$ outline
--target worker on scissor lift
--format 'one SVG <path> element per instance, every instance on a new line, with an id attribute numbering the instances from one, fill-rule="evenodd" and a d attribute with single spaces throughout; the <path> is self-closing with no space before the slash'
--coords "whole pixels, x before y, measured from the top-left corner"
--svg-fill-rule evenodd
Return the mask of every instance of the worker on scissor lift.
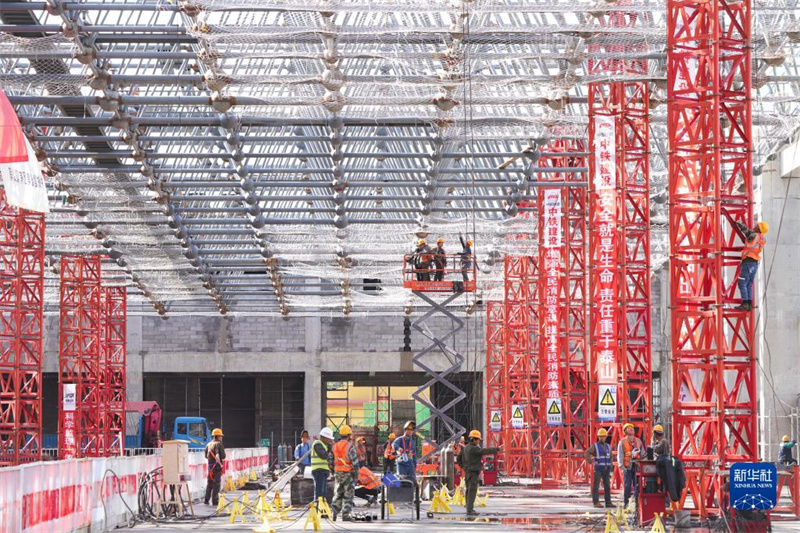
<path id="1" fill-rule="evenodd" d="M 430 272 L 432 260 L 432 252 L 430 248 L 423 239 L 419 239 L 418 245 L 411 258 L 411 262 L 416 273 L 417 281 L 430 281 Z"/>
<path id="2" fill-rule="evenodd" d="M 459 235 L 459 239 L 462 245 L 462 249 L 460 256 L 462 278 L 465 282 L 469 280 L 469 272 L 473 266 L 473 257 L 472 250 L 473 240 L 467 240 L 465 241 L 462 235 Z"/>
<path id="3" fill-rule="evenodd" d="M 444 279 L 445 270 L 447 263 L 446 252 L 444 248 L 444 239 L 440 237 L 437 241 L 437 245 L 433 252 L 433 257 L 435 270 L 434 275 L 434 281 L 443 281 Z"/>
<path id="4" fill-rule="evenodd" d="M 744 235 L 746 242 L 741 254 L 742 259 L 738 281 L 738 285 L 742 301 L 742 303 L 734 309 L 749 311 L 752 309 L 753 297 L 753 287 L 755 278 L 758 268 L 758 264 L 765 245 L 765 240 L 764 236 L 769 230 L 769 226 L 767 222 L 759 222 L 752 230 L 745 225 L 737 221 L 735 223 L 737 227 Z"/>

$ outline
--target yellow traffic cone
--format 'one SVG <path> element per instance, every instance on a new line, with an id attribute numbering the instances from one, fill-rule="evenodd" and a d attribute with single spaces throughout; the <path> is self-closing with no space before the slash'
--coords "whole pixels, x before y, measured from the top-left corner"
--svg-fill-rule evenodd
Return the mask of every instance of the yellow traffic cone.
<path id="1" fill-rule="evenodd" d="M 280 494 L 281 493 L 276 491 L 275 496 L 272 503 L 273 505 L 277 511 L 283 511 L 285 508 L 281 498 Z"/>
<path id="2" fill-rule="evenodd" d="M 387 507 L 389 515 L 390 516 L 394 515 L 396 511 L 394 506 L 393 503 L 389 502 L 387 502 Z"/>
<path id="3" fill-rule="evenodd" d="M 217 508 L 216 513 L 220 513 L 224 510 L 227 505 L 223 492 L 219 495 L 219 499 Z"/>
<path id="4" fill-rule="evenodd" d="M 451 513 L 452 511 L 447 502 L 443 499 L 440 491 L 434 493 L 428 513 L 445 512 Z"/>
<path id="5" fill-rule="evenodd" d="M 242 505 L 245 506 L 249 506 L 251 502 L 250 503 L 249 497 L 247 492 L 244 492 L 242 498 Z"/>
<path id="6" fill-rule="evenodd" d="M 225 492 L 231 492 L 235 490 L 235 488 L 232 476 L 228 475 L 230 476 L 227 476 L 226 483 L 224 489 Z"/>
<path id="7" fill-rule="evenodd" d="M 252 468 L 249 473 L 249 481 L 254 482 L 256 482 L 258 478 L 257 477 L 254 470 Z"/>
<path id="8" fill-rule="evenodd" d="M 662 513 L 656 513 L 655 516 L 654 523 L 649 533 L 666 533 L 665 527 L 662 521 Z"/>
<path id="9" fill-rule="evenodd" d="M 319 496 L 317 504 L 317 510 L 319 514 L 323 517 L 328 519 L 332 518 L 332 511 L 330 507 L 325 498 Z"/>
<path id="10" fill-rule="evenodd" d="M 234 501 L 232 506 L 231 511 L 229 522 L 230 524 L 234 524 L 236 519 L 240 514 L 241 513 L 238 499 Z"/>
<path id="11" fill-rule="evenodd" d="M 605 528 L 605 533 L 620 532 L 617 521 L 610 511 L 607 511 L 607 518 Z"/>
<path id="12" fill-rule="evenodd" d="M 319 515 L 317 511 L 317 504 L 313 502 L 309 504 L 309 509 L 307 518 L 304 524 L 303 529 L 305 531 L 310 523 L 313 527 L 313 531 L 321 531 L 321 521 Z"/>
<path id="13" fill-rule="evenodd" d="M 253 533 L 276 533 L 276 529 L 272 528 L 267 518 L 263 518 L 261 525 L 253 529 Z"/>

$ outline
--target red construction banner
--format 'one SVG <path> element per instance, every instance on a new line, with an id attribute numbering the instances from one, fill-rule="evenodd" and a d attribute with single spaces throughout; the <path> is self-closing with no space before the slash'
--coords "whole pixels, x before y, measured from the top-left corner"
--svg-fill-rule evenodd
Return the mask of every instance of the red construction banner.
<path id="1" fill-rule="evenodd" d="M 15 111 L 12 105 L 2 90 L 0 90 L 0 163 L 14 163 L 23 162 L 28 160 L 28 153 L 25 136 Z"/>
<path id="2" fill-rule="evenodd" d="M 561 189 L 542 189 L 542 196 L 542 247 L 540 251 L 540 263 L 541 267 L 543 312 L 541 317 L 540 346 L 541 362 L 543 373 L 540 381 L 545 399 L 545 413 L 548 426 L 558 426 L 563 424 L 563 412 L 561 382 L 561 354 L 562 348 L 561 333 L 562 316 L 561 297 L 564 281 L 563 261 L 564 251 L 563 224 L 563 193 Z"/>

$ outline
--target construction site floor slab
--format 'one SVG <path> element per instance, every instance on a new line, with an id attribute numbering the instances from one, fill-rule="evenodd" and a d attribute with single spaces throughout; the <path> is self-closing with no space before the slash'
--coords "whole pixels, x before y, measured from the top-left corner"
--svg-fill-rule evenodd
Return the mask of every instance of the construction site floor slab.
<path id="1" fill-rule="evenodd" d="M 489 495 L 486 506 L 477 509 L 481 516 L 475 518 L 466 518 L 464 507 L 451 504 L 452 513 L 436 513 L 432 519 L 426 516 L 431 502 L 422 502 L 420 521 L 412 520 L 411 505 L 397 507 L 396 513 L 387 520 L 380 521 L 380 504 L 369 506 L 362 500 L 357 499 L 354 513 L 375 515 L 379 520 L 370 522 L 338 522 L 321 521 L 321 531 L 357 532 L 355 533 L 422 531 L 429 533 L 460 531 L 471 533 L 510 531 L 550 531 L 573 532 L 607 531 L 608 520 L 606 510 L 593 508 L 588 489 L 542 489 L 531 486 L 505 485 L 485 488 Z M 255 514 L 249 511 L 231 523 L 229 511 L 234 499 L 243 499 L 242 490 L 224 494 L 228 507 L 217 515 L 215 507 L 195 503 L 195 514 L 209 518 L 153 523 L 139 523 L 134 528 L 122 530 L 141 533 L 179 531 L 228 532 L 268 532 Z M 306 526 L 307 510 L 290 508 L 283 519 L 270 520 L 269 525 L 275 532 L 313 530 L 310 524 Z M 800 531 L 800 520 L 777 516 L 773 524 L 773 531 Z M 692 528 L 679 531 L 728 531 L 723 523 L 710 527 L 694 522 Z M 619 524 L 619 531 L 649 531 L 652 529 L 629 526 L 624 521 Z M 258 500 L 258 491 L 249 491 L 248 498 L 253 508 Z M 674 527 L 667 522 L 665 531 L 675 531 Z M 283 493 L 283 501 L 288 501 L 288 493 Z M 615 531 L 612 522 L 610 530 Z"/>

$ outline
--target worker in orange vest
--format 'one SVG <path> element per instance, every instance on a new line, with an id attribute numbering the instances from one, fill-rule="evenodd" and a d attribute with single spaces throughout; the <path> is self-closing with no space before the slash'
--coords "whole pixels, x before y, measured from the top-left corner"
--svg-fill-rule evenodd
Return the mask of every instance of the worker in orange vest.
<path id="1" fill-rule="evenodd" d="M 357 466 L 360 468 L 364 466 L 368 466 L 368 454 L 365 437 L 357 437 L 356 444 L 356 449 L 358 458 L 358 462 Z"/>
<path id="2" fill-rule="evenodd" d="M 358 481 L 359 486 L 355 488 L 355 496 L 367 500 L 369 506 L 377 502 L 378 491 L 381 483 L 377 476 L 369 469 L 365 467 L 360 467 Z"/>
<path id="3" fill-rule="evenodd" d="M 619 442 L 617 450 L 617 460 L 619 468 L 624 472 L 624 505 L 627 507 L 631 495 L 637 498 L 638 488 L 636 485 L 636 462 L 641 458 L 644 451 L 644 447 L 642 442 L 639 438 L 635 436 L 635 429 L 634 425 L 630 423 L 623 424 L 623 431 L 625 435 Z"/>
<path id="4" fill-rule="evenodd" d="M 351 441 L 352 437 L 352 429 L 346 424 L 339 429 L 341 439 L 333 446 L 335 489 L 335 494 L 331 506 L 333 514 L 333 522 L 341 512 L 343 521 L 351 521 L 355 484 L 356 467 L 358 460 L 356 448 Z"/>
<path id="5" fill-rule="evenodd" d="M 384 475 L 388 472 L 394 472 L 395 466 L 396 454 L 393 445 L 393 443 L 396 438 L 396 433 L 390 433 L 388 437 L 388 441 L 385 447 L 383 455 L 384 459 L 383 467 L 384 465 Z"/>
<path id="6" fill-rule="evenodd" d="M 752 229 L 737 221 L 735 223 L 737 227 L 744 235 L 746 242 L 741 254 L 742 261 L 740 267 L 740 272 L 738 280 L 738 285 L 742 301 L 742 303 L 734 309 L 749 311 L 752 309 L 753 295 L 753 287 L 758 268 L 758 264 L 765 245 L 765 240 L 764 236 L 769 230 L 769 226 L 767 222 L 760 222 Z"/>

